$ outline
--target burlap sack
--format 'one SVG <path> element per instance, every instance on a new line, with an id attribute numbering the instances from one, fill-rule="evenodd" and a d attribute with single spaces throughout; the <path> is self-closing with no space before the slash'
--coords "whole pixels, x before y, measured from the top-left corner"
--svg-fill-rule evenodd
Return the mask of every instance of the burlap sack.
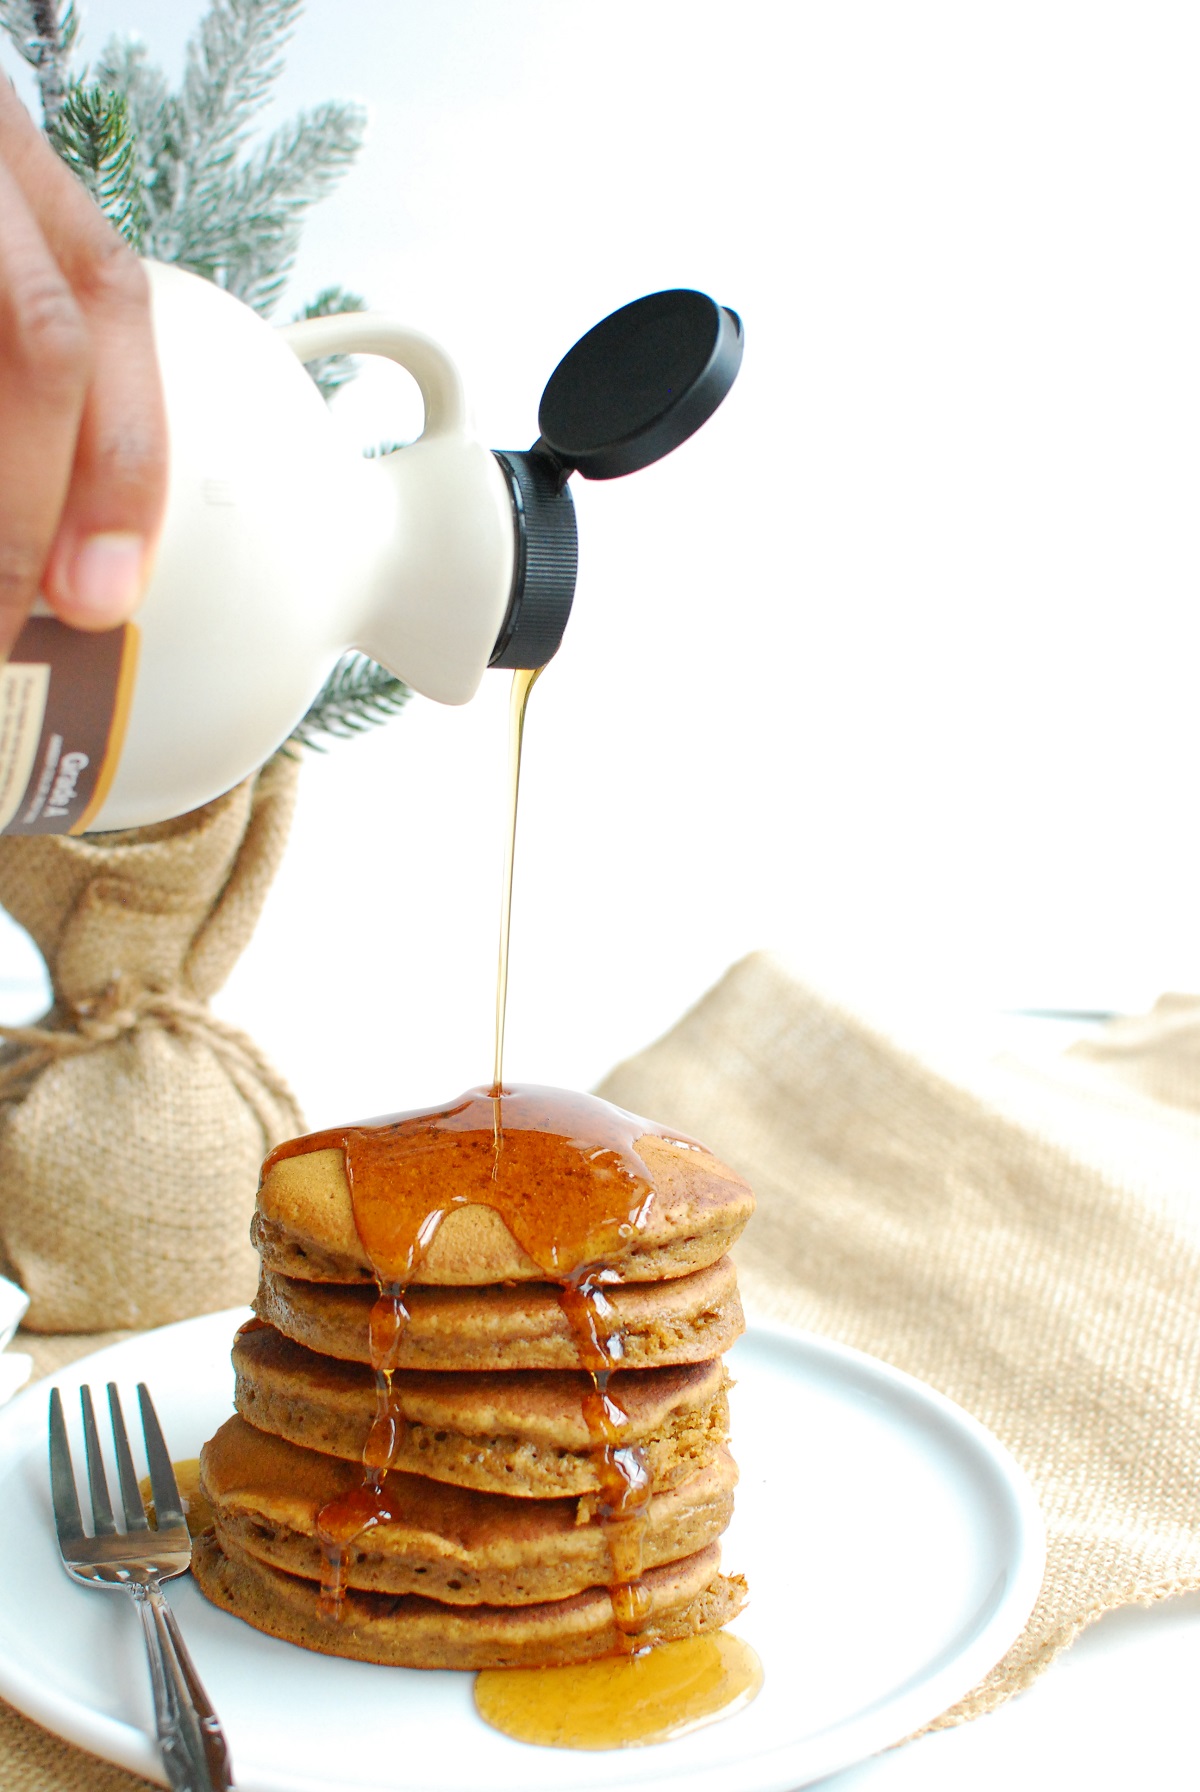
<path id="1" fill-rule="evenodd" d="M 787 976 L 767 955 L 745 959 L 663 1040 L 617 1069 L 600 1089 L 608 1098 L 699 1136 L 750 1179 L 760 1207 L 738 1250 L 742 1285 L 756 1311 L 839 1339 L 881 1357 L 941 1389 L 998 1434 L 1032 1478 L 1048 1529 L 1048 1562 L 1041 1595 L 1026 1631 L 1002 1663 L 942 1723 L 978 1715 L 1029 1683 L 1076 1634 L 1105 1610 L 1200 1588 L 1200 1201 L 1200 1121 L 1194 1065 L 1200 1061 L 1200 1003 L 1177 998 L 1140 1023 L 1122 1023 L 1051 1072 L 999 1065 L 972 1087 L 950 1081 Z"/>
<path id="2" fill-rule="evenodd" d="M 278 755 L 260 774 L 201 809 L 177 820 L 119 834 L 0 839 L 0 902 L 30 932 L 47 961 L 56 1001 L 37 1028 L 3 1029 L 10 1043 L 0 1051 L 0 1268 L 25 1288 L 33 1302 L 26 1323 L 33 1330 L 79 1332 L 155 1325 L 242 1302 L 253 1292 L 257 1264 L 247 1236 L 261 1159 L 274 1142 L 304 1129 L 292 1095 L 247 1037 L 215 1018 L 206 1008 L 249 939 L 284 847 L 294 798 L 296 764 Z"/>

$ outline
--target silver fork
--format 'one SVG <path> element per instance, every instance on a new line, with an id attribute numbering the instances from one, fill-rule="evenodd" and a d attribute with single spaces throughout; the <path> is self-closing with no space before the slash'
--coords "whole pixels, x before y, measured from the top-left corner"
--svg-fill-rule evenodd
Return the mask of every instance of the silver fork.
<path id="1" fill-rule="evenodd" d="M 51 1490 L 59 1544 L 67 1574 L 85 1585 L 119 1589 L 131 1594 L 142 1621 L 153 1688 L 158 1743 L 168 1779 L 175 1792 L 227 1792 L 232 1783 L 226 1740 L 161 1589 L 161 1582 L 187 1572 L 191 1559 L 190 1540 L 170 1459 L 147 1388 L 139 1383 L 138 1396 L 158 1529 L 151 1531 L 135 1473 L 116 1384 L 108 1383 L 108 1400 L 126 1530 L 119 1531 L 114 1518 L 89 1387 L 81 1387 L 86 1463 L 95 1535 L 84 1533 L 59 1388 L 51 1390 L 49 1414 L 49 1447 Z"/>

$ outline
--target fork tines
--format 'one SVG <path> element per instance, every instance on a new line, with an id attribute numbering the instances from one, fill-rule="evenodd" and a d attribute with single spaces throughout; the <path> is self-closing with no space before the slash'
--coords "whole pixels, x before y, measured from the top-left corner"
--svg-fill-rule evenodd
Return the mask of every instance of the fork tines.
<path id="1" fill-rule="evenodd" d="M 60 1391 L 55 1387 L 51 1390 L 49 1422 L 51 1491 L 59 1542 L 66 1543 L 84 1536 L 82 1519 L 74 1477 Z"/>
<path id="2" fill-rule="evenodd" d="M 51 1390 L 49 1422 L 51 1491 L 57 1530 L 62 1544 L 85 1537 L 60 1392 L 57 1386 Z M 182 1505 L 169 1455 L 147 1387 L 137 1385 L 143 1433 L 158 1529 L 165 1531 L 185 1523 Z M 86 1384 L 80 1388 L 87 1476 L 95 1536 L 113 1535 L 117 1532 L 90 1389 Z M 106 1387 L 125 1527 L 129 1531 L 147 1531 L 149 1524 L 132 1457 L 117 1386 L 111 1382 Z"/>

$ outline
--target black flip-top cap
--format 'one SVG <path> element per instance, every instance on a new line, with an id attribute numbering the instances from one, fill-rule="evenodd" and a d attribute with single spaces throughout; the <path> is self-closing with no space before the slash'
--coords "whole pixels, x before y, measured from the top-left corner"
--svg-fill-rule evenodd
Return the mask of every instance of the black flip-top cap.
<path id="1" fill-rule="evenodd" d="M 537 452 L 493 451 L 508 481 L 514 519 L 514 569 L 508 610 L 488 664 L 494 667 L 529 668 L 544 666 L 557 651 L 572 607 L 577 569 L 577 541 L 574 503 L 559 469 L 549 456 Z"/>
<path id="2" fill-rule="evenodd" d="M 732 385 L 741 362 L 744 334 L 739 316 L 702 293 L 684 288 L 646 295 L 608 316 L 578 341 L 557 366 L 544 391 L 538 415 L 541 438 L 536 447 L 549 451 L 565 470 L 576 470 L 589 479 L 615 478 L 638 470 L 670 453 L 712 415 Z"/>

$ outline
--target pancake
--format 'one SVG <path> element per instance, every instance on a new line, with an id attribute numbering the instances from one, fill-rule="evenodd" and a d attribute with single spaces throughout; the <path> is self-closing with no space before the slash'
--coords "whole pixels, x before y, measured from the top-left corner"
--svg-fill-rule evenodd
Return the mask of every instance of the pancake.
<path id="1" fill-rule="evenodd" d="M 317 1611 L 317 1583 L 269 1566 L 246 1552 L 218 1526 L 195 1539 L 192 1572 L 201 1591 L 215 1604 L 274 1637 L 323 1653 L 382 1664 L 435 1669 L 480 1669 L 486 1667 L 560 1665 L 621 1652 L 608 1589 L 595 1588 L 565 1599 L 526 1605 L 451 1606 L 426 1597 L 349 1590 L 339 1622 L 324 1620 Z M 662 1641 L 717 1629 L 734 1617 L 745 1599 L 745 1582 L 719 1574 L 719 1547 L 713 1544 L 680 1561 L 652 1569 L 644 1579 L 651 1602 L 650 1626 Z"/>
<path id="2" fill-rule="evenodd" d="M 393 1377 L 393 1391 L 405 1419 L 393 1467 L 464 1487 L 534 1499 L 592 1494 L 599 1486 L 598 1467 L 590 1442 L 582 1404 L 591 1379 L 579 1372 L 422 1373 L 401 1371 Z M 348 1462 L 360 1463 L 377 1407 L 374 1375 L 367 1366 L 320 1356 L 266 1326 L 239 1334 L 234 1343 L 235 1407 L 257 1429 Z M 652 1486 L 672 1487 L 709 1462 L 728 1434 L 727 1376 L 719 1359 L 705 1363 L 612 1375 L 608 1391 L 628 1417 L 621 1441 L 645 1447 Z"/>
<path id="3" fill-rule="evenodd" d="M 623 1281 L 650 1282 L 691 1274 L 724 1256 L 740 1234 L 753 1209 L 752 1191 L 738 1175 L 701 1147 L 648 1134 L 636 1140 L 636 1151 L 652 1175 L 655 1192 L 643 1227 L 632 1240 L 619 1267 Z M 319 1282 L 372 1282 L 372 1267 L 356 1230 L 343 1150 L 328 1146 L 274 1161 L 267 1170 L 259 1190 L 251 1238 L 266 1268 L 288 1277 Z M 469 1286 L 544 1280 L 544 1274 L 512 1236 L 499 1212 L 485 1204 L 471 1204 L 448 1212 L 411 1281 L 436 1286 Z"/>
<path id="4" fill-rule="evenodd" d="M 552 1283 L 527 1283 L 514 1286 L 452 1286 L 411 1288 L 405 1297 L 410 1317 L 395 1357 L 399 1369 L 456 1370 L 577 1369 L 580 1365 L 575 1336 Z M 743 1332 L 744 1322 L 732 1260 L 724 1257 L 711 1266 L 669 1282 L 628 1284 L 605 1288 L 597 1300 L 609 1306 L 623 1340 L 623 1363 L 629 1370 L 706 1361 L 722 1353 Z M 369 1316 L 377 1294 L 375 1287 L 321 1284 L 280 1276 L 264 1268 L 254 1306 L 259 1318 L 318 1354 L 365 1363 L 370 1362 Z"/>
<path id="5" fill-rule="evenodd" d="M 346 1546 L 340 1562 L 346 1585 L 383 1593 L 419 1594 L 451 1604 L 519 1605 L 563 1598 L 609 1582 L 612 1562 L 601 1526 L 580 1521 L 579 1502 L 569 1498 L 534 1500 L 470 1491 L 393 1470 L 384 1479 L 381 1498 L 393 1518 L 374 1525 Z M 201 1488 L 211 1504 L 222 1538 L 267 1564 L 313 1580 L 320 1578 L 324 1558 L 316 1524 L 323 1505 L 362 1486 L 360 1469 L 262 1433 L 235 1416 L 203 1448 L 200 1464 Z M 681 1559 L 714 1542 L 730 1521 L 736 1472 L 730 1455 L 721 1449 L 707 1466 L 680 1487 L 653 1496 L 647 1508 L 642 1557 L 647 1568 Z"/>

